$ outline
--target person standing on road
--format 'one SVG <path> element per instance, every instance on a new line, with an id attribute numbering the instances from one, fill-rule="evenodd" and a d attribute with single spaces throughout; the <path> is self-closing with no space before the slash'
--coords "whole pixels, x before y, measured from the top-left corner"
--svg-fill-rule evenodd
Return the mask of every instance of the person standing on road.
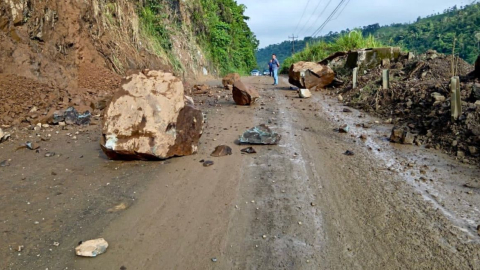
<path id="1" fill-rule="evenodd" d="M 274 61 L 270 60 L 268 64 L 269 68 L 269 74 L 271 78 L 273 75 L 273 66 L 272 62 Z"/>
<path id="2" fill-rule="evenodd" d="M 278 60 L 276 59 L 276 55 L 274 54 L 272 54 L 272 67 L 274 80 L 274 84 L 272 85 L 278 85 L 278 70 L 280 66 L 280 64 Z"/>

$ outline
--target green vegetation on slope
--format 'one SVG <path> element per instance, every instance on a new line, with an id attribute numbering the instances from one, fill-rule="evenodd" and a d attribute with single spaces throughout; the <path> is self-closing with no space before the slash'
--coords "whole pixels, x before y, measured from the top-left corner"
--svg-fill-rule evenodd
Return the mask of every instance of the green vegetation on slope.
<path id="1" fill-rule="evenodd" d="M 299 61 L 310 61 L 315 62 L 320 61 L 332 54 L 336 52 L 352 50 L 362 48 L 371 48 L 382 47 L 383 45 L 371 35 L 365 38 L 360 30 L 355 30 L 349 33 L 340 35 L 331 42 L 324 41 L 320 41 L 312 45 L 307 44 L 304 50 L 286 59 L 285 60 L 282 66 L 282 72 L 287 73 L 291 65 Z"/>
<path id="2" fill-rule="evenodd" d="M 365 37 L 372 35 L 378 40 L 384 44 L 390 46 L 399 46 L 405 49 L 419 53 L 424 53 L 429 49 L 433 49 L 446 54 L 452 54 L 453 39 L 456 37 L 456 52 L 462 58 L 471 63 L 473 63 L 480 52 L 480 3 L 478 3 L 459 8 L 455 6 L 446 10 L 441 14 L 436 14 L 423 19 L 419 17 L 415 23 L 395 24 L 387 26 L 381 26 L 377 24 L 366 26 L 361 29 Z M 276 53 L 280 61 L 284 62 L 286 58 L 291 57 L 292 41 L 285 41 L 279 44 L 270 45 L 265 48 L 258 50 L 256 54 L 259 65 L 264 66 L 271 57 L 271 53 Z M 313 44 L 320 41 L 332 42 L 340 36 L 344 35 L 351 31 L 348 29 L 340 32 L 331 32 L 322 37 L 316 38 L 306 37 L 304 40 L 296 41 L 295 46 L 297 52 L 312 46 L 307 46 L 307 44 Z"/>
<path id="3" fill-rule="evenodd" d="M 236 72 L 244 74 L 256 66 L 255 52 L 259 43 L 255 36 L 251 31 L 246 22 L 249 18 L 243 14 L 247 7 L 242 4 L 238 5 L 235 0 L 200 0 L 200 5 L 197 14 L 194 14 L 192 20 L 195 27 L 196 33 L 200 35 L 204 47 L 210 54 L 211 58 L 220 70 L 221 75 L 231 72 Z"/>
<path id="4" fill-rule="evenodd" d="M 409 50 L 415 51 L 419 53 L 423 53 L 430 49 L 434 49 L 441 53 L 452 53 L 453 40 L 456 38 L 456 50 L 461 58 L 465 59 L 468 62 L 473 63 L 480 52 L 480 3 L 469 5 L 459 9 L 455 6 L 445 11 L 441 14 L 434 15 L 426 18 L 418 18 L 416 23 L 410 24 L 397 24 L 386 27 L 379 27 L 371 33 L 388 45 L 397 44 Z"/>
<path id="5" fill-rule="evenodd" d="M 157 54 L 167 58 L 176 71 L 183 70 L 183 64 L 174 56 L 172 45 L 172 36 L 177 33 L 190 31 L 196 41 L 204 51 L 209 62 L 219 71 L 220 75 L 232 72 L 238 72 L 244 74 L 256 66 L 255 50 L 258 46 L 258 41 L 249 28 L 246 22 L 249 18 L 244 15 L 246 7 L 238 4 L 233 0 L 194 0 L 188 3 L 189 11 L 188 26 L 183 13 L 179 15 L 180 11 L 181 0 L 147 0 L 139 10 L 142 31 L 153 42 L 153 46 Z M 188 31 L 184 31 L 187 26 Z"/>

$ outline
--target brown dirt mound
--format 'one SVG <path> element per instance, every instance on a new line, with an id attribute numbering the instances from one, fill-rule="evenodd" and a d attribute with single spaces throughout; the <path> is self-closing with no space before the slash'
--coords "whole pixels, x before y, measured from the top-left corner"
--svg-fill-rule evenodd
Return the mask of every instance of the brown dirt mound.
<path id="1" fill-rule="evenodd" d="M 382 89 L 381 73 L 383 68 L 379 67 L 360 74 L 357 89 L 352 89 L 351 74 L 338 75 L 342 80 L 346 81 L 346 87 L 340 91 L 336 90 L 334 94 L 341 93 L 346 104 L 370 112 L 386 119 L 396 125 L 408 128 L 416 137 L 416 144 L 445 150 L 462 158 L 465 153 L 468 157 L 464 161 L 475 160 L 480 161 L 478 154 L 474 149 L 480 149 L 480 107 L 475 105 L 476 99 L 472 93 L 476 82 L 472 79 L 466 76 L 473 70 L 473 66 L 460 59 L 457 66 L 457 73 L 461 78 L 461 93 L 463 113 L 457 121 L 452 121 L 450 109 L 450 91 L 451 63 L 452 57 L 434 53 L 420 56 L 418 60 L 412 61 L 405 61 L 394 64 L 390 67 L 390 89 Z M 439 99 L 434 97 L 439 95 L 445 97 Z"/>

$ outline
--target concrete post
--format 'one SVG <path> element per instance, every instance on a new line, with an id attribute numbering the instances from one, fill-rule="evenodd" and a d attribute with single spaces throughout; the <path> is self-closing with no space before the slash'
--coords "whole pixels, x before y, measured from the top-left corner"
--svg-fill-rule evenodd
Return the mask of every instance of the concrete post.
<path id="1" fill-rule="evenodd" d="M 462 113 L 461 101 L 460 84 L 460 80 L 458 76 L 456 76 L 451 78 L 451 85 L 450 83 L 451 91 L 451 113 L 452 121 L 454 121 L 458 119 Z"/>
<path id="2" fill-rule="evenodd" d="M 383 87 L 384 90 L 389 89 L 390 85 L 389 84 L 389 71 L 388 69 L 384 69 L 382 73 L 382 77 Z"/>
<path id="3" fill-rule="evenodd" d="M 354 68 L 353 71 L 353 89 L 356 89 L 357 88 L 358 68 Z"/>

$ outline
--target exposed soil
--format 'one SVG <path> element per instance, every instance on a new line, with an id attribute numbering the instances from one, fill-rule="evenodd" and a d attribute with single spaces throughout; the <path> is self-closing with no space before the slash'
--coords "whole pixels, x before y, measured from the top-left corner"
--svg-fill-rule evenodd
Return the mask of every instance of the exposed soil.
<path id="1" fill-rule="evenodd" d="M 336 96 L 341 93 L 345 104 L 365 111 L 381 117 L 384 121 L 406 128 L 416 136 L 415 144 L 446 151 L 466 163 L 478 163 L 480 159 L 480 152 L 474 149 L 480 149 L 480 106 L 475 105 L 476 100 L 480 100 L 479 96 L 474 94 L 475 87 L 480 87 L 479 81 L 469 76 L 474 67 L 461 59 L 456 60 L 455 69 L 460 78 L 461 84 L 462 114 L 458 120 L 453 121 L 451 117 L 450 80 L 452 73 L 452 57 L 429 51 L 429 53 L 411 61 L 403 61 L 387 67 L 379 67 L 371 70 L 359 71 L 358 88 L 352 89 L 351 72 L 340 71 L 340 76 L 346 83 L 344 88 L 330 90 L 331 94 Z M 390 89 L 382 90 L 382 70 L 386 68 L 390 68 Z M 436 102 L 435 95 L 443 97 L 442 101 Z"/>
<path id="2" fill-rule="evenodd" d="M 37 131 L 25 129 L 6 129 L 13 132 L 12 140 L 0 144 L 0 162 L 7 159 L 9 166 L 0 167 L 0 229 L 2 236 L 0 251 L 0 269 L 325 269 L 480 269 L 480 238 L 477 233 L 480 198 L 477 167 L 456 161 L 435 149 L 391 144 L 386 140 L 392 125 L 375 124 L 376 119 L 354 109 L 349 113 L 343 112 L 344 105 L 316 91 L 311 99 L 299 99 L 283 78 L 279 87 L 273 88 L 270 78 L 252 77 L 243 79 L 258 88 L 262 98 L 259 103 L 250 107 L 235 106 L 230 93 L 222 89 L 219 81 L 211 82 L 211 94 L 195 95 L 197 105 L 206 113 L 207 122 L 197 155 L 156 162 L 124 162 L 107 160 L 99 146 L 100 128 L 97 124 L 83 128 L 73 127 L 63 130 L 56 126 Z M 266 124 L 283 136 L 279 146 L 254 146 L 257 154 L 243 154 L 239 151 L 247 146 L 234 144 L 241 133 L 257 124 Z M 94 258 L 76 258 L 73 250 L 79 241 L 103 237 L 111 244 L 106 253 Z M 233 154 L 218 158 L 209 156 L 218 144 L 232 147 Z M 37 141 L 42 146 L 38 152 L 19 147 L 27 141 Z M 336 128 L 347 123 L 351 128 L 348 134 L 337 133 Z M 213 166 L 203 167 L 201 159 L 215 161 Z M 45 157 L 46 152 L 56 152 L 55 157 Z M 353 156 L 344 155 L 347 149 L 353 152 Z M 371 128 L 363 129 L 361 124 L 368 124 Z"/>

